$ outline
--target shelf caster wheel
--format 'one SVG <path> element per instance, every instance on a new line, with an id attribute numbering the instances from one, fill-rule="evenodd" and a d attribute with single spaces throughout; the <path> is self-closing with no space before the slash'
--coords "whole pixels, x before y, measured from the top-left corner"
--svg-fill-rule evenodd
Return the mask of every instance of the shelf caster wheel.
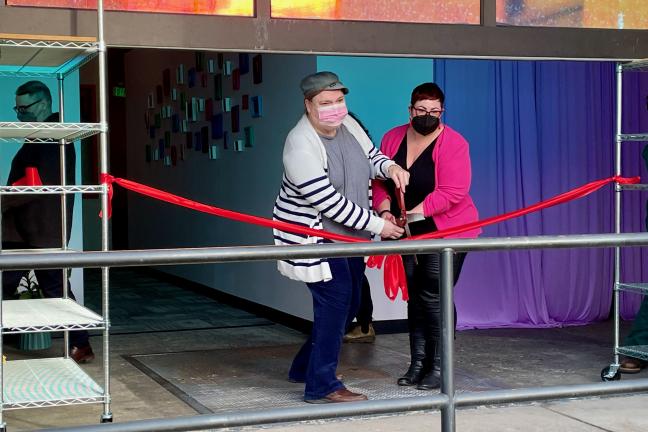
<path id="1" fill-rule="evenodd" d="M 102 415 L 100 422 L 103 424 L 104 423 L 113 423 L 113 418 L 112 414 L 108 415 Z M 2 432 L 1 430 L 0 432 Z"/>
<path id="2" fill-rule="evenodd" d="M 606 382 L 609 381 L 617 381 L 621 379 L 621 375 L 619 371 L 618 370 L 613 374 L 611 374 L 610 367 L 611 366 L 607 366 L 601 370 L 601 379 Z"/>

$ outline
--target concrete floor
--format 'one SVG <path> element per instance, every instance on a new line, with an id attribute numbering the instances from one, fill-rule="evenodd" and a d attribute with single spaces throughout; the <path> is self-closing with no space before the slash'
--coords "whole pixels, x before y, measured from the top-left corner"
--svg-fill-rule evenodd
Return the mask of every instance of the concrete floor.
<path id="1" fill-rule="evenodd" d="M 269 385 L 284 374 L 289 364 L 281 367 L 286 351 L 280 346 L 295 346 L 304 340 L 305 335 L 280 325 L 261 321 L 247 322 L 241 326 L 128 333 L 128 327 L 123 327 L 123 333 L 111 337 L 111 391 L 113 399 L 112 411 L 116 422 L 140 419 L 196 415 L 201 411 L 189 402 L 198 398 L 191 388 L 181 386 L 172 378 L 191 368 L 190 377 L 210 391 L 219 385 L 210 380 L 208 368 L 197 367 L 207 351 L 227 353 L 278 351 L 280 360 L 267 369 L 256 371 L 259 382 Z M 459 332 L 456 341 L 458 379 L 472 380 L 484 387 L 509 388 L 577 383 L 598 382 L 601 368 L 611 361 L 612 328 L 610 323 L 599 323 L 590 326 L 540 330 L 482 330 Z M 457 430 L 462 431 L 648 431 L 648 395 L 561 401 L 528 405 L 459 410 L 457 414 Z M 384 376 L 374 375 L 376 380 L 385 379 L 393 383 L 391 376 L 403 372 L 407 365 L 407 338 L 405 334 L 379 335 L 374 345 L 345 345 L 340 370 L 351 388 L 361 391 L 369 370 L 383 370 Z M 353 419 L 248 427 L 243 430 L 302 431 L 440 431 L 439 413 L 431 412 Z M 5 416 L 9 431 L 17 431 L 98 423 L 102 405 L 75 406 L 9 411 Z M 162 380 L 136 366 L 132 358 L 149 359 L 154 355 L 170 359 L 178 353 L 184 354 L 175 371 L 166 371 Z M 82 368 L 102 384 L 101 338 L 95 335 L 91 339 L 98 359 Z M 60 354 L 61 339 L 55 339 L 53 348 L 44 352 L 26 353 L 9 348 L 7 352 L 10 359 L 56 356 Z M 233 392 L 221 391 L 221 397 L 234 397 L 237 384 L 230 376 L 227 385 Z M 299 385 L 295 385 L 293 406 L 301 406 Z M 219 412 L 218 405 L 203 404 L 209 412 Z M 623 379 L 648 378 L 648 372 L 644 372 Z M 243 319 L 233 312 L 237 320 Z"/>

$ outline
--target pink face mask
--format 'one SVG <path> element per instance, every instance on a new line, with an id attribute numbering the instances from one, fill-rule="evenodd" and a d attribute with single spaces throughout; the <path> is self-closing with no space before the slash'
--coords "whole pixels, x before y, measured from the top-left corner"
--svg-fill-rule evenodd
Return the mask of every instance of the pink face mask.
<path id="1" fill-rule="evenodd" d="M 348 111 L 345 103 L 343 102 L 341 103 L 323 106 L 318 107 L 317 111 L 319 120 L 322 124 L 329 126 L 335 127 L 339 126 L 347 115 Z"/>

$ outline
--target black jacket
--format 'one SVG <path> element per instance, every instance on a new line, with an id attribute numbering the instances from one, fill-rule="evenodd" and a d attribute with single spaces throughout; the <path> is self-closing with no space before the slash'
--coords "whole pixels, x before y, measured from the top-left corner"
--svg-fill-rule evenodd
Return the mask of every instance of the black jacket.
<path id="1" fill-rule="evenodd" d="M 53 248 L 62 246 L 61 233 L 61 200 L 60 195 L 3 195 L 2 200 L 2 240 L 9 242 L 19 242 L 37 248 Z M 28 166 L 36 168 L 44 185 L 61 185 L 60 170 L 60 161 L 59 144 L 38 144 L 24 143 L 13 158 L 8 179 L 8 186 L 25 176 L 25 170 Z M 70 185 L 75 184 L 75 174 L 76 156 L 73 143 L 68 143 L 66 147 L 66 183 Z M 69 241 L 73 215 L 74 195 L 70 194 L 67 198 L 67 241 Z M 59 113 L 53 113 L 44 121 L 49 122 L 59 122 Z"/>

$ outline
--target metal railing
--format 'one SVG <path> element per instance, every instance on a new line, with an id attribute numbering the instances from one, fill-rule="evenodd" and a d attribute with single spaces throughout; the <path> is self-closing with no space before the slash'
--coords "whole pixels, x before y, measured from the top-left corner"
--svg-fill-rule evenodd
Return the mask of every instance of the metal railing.
<path id="1" fill-rule="evenodd" d="M 629 382 L 606 382 L 578 385 L 543 387 L 455 394 L 454 373 L 454 333 L 452 256 L 454 252 L 529 249 L 623 247 L 648 245 L 648 233 L 613 234 L 436 240 L 295 246 L 264 246 L 126 251 L 80 252 L 63 254 L 0 254 L 0 271 L 11 270 L 73 267 L 116 267 L 215 263 L 304 258 L 312 258 L 441 252 L 441 274 L 442 322 L 441 339 L 442 353 L 441 370 L 442 374 L 441 393 L 432 396 L 326 405 L 238 412 L 166 419 L 157 419 L 49 430 L 63 430 L 75 432 L 104 431 L 184 431 L 211 428 L 235 427 L 294 421 L 298 421 L 437 409 L 441 410 L 442 432 L 455 431 L 456 408 L 462 407 L 536 401 L 554 399 L 642 392 L 648 391 L 648 378 Z"/>

